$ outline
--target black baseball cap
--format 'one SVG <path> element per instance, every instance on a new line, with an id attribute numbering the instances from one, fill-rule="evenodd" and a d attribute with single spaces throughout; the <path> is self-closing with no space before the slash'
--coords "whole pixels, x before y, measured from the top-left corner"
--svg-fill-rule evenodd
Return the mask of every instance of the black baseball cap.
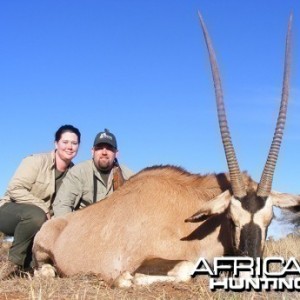
<path id="1" fill-rule="evenodd" d="M 96 145 L 101 144 L 106 144 L 110 145 L 114 148 L 117 149 L 117 143 L 115 135 L 111 133 L 108 129 L 104 129 L 104 131 L 102 132 L 100 132 L 96 135 L 93 146 L 95 147 Z"/>

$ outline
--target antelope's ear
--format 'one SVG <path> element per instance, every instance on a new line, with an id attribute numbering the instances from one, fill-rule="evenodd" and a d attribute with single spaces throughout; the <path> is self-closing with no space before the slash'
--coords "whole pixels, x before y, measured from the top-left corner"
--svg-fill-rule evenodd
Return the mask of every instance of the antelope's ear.
<path id="1" fill-rule="evenodd" d="M 202 205 L 199 211 L 190 217 L 185 220 L 185 222 L 196 222 L 201 218 L 205 216 L 208 217 L 214 215 L 223 213 L 227 208 L 229 206 L 231 198 L 232 197 L 228 189 L 226 191 L 214 198 L 210 200 L 209 200 Z"/>
<path id="2" fill-rule="evenodd" d="M 287 208 L 291 207 L 298 206 L 300 205 L 300 195 L 290 194 L 286 193 L 282 193 L 274 191 L 271 191 L 270 197 L 271 197 L 273 205 L 279 207 L 283 208 Z"/>

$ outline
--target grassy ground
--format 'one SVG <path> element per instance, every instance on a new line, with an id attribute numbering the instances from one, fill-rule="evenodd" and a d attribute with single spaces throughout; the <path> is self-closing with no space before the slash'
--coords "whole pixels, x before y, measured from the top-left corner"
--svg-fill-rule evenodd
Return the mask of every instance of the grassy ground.
<path id="1" fill-rule="evenodd" d="M 165 284 L 156 284 L 149 287 L 136 287 L 125 289 L 111 288 L 97 276 L 91 275 L 84 275 L 68 278 L 56 278 L 52 279 L 34 278 L 25 273 L 23 278 L 16 278 L 8 280 L 0 281 L 0 300 L 5 299 L 31 299 L 72 299 L 76 300 L 97 299 L 159 299 L 163 300 L 172 299 L 237 299 L 300 299 L 298 292 L 245 292 L 241 293 L 235 292 L 227 292 L 220 290 L 213 292 L 208 288 L 208 279 L 199 276 L 195 278 L 189 283 L 174 284 L 170 283 Z M 300 261 L 300 240 L 299 236 L 289 236 L 278 241 L 268 241 L 264 256 L 281 256 L 286 258 L 295 257 Z M 8 248 L 2 243 L 2 238 L 0 235 L 0 269 L 5 262 Z"/>

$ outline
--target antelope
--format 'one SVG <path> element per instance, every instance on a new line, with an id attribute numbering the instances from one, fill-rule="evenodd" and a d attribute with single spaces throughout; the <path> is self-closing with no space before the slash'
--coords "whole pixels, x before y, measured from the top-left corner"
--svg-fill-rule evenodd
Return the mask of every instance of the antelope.
<path id="1" fill-rule="evenodd" d="M 259 183 L 255 182 L 247 173 L 240 170 L 231 139 L 225 111 L 220 75 L 212 43 L 202 16 L 198 13 L 208 52 L 215 89 L 219 126 L 229 171 L 228 173 L 202 175 L 189 173 L 182 168 L 168 165 L 147 167 L 132 177 L 109 197 L 88 207 L 61 217 L 53 218 L 44 224 L 34 239 L 33 251 L 37 265 L 43 274 L 43 270 L 49 270 L 49 263 L 54 266 L 59 275 L 66 276 L 82 273 L 92 273 L 100 275 L 104 280 L 117 286 L 126 287 L 136 284 L 148 284 L 158 281 L 189 281 L 191 271 L 200 256 L 211 262 L 214 257 L 226 255 L 238 255 L 254 257 L 262 257 L 268 228 L 273 217 L 273 206 L 284 207 L 292 207 L 300 204 L 300 196 L 291 194 L 277 192 L 272 190 L 272 180 L 285 126 L 288 100 L 290 71 L 292 13 L 289 19 L 286 42 L 284 76 L 280 109 L 275 131 L 265 166 Z"/>

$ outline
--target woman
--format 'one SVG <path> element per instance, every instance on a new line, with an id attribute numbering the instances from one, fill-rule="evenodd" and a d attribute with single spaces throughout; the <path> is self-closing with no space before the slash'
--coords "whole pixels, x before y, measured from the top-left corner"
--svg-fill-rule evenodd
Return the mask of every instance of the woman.
<path id="1" fill-rule="evenodd" d="M 35 235 L 45 221 L 51 217 L 52 202 L 64 176 L 73 165 L 72 160 L 77 154 L 80 143 L 80 139 L 81 135 L 79 130 L 71 125 L 63 125 L 55 132 L 55 150 L 47 153 L 38 154 L 34 154 L 24 158 L 15 173 L 8 186 L 6 193 L 0 200 L 0 231 L 7 235 L 14 236 L 14 240 L 9 251 L 8 262 L 5 269 L 0 274 L 0 279 L 3 279 L 20 270 L 25 270 L 32 267 L 32 252 L 31 254 L 32 243 Z"/>

